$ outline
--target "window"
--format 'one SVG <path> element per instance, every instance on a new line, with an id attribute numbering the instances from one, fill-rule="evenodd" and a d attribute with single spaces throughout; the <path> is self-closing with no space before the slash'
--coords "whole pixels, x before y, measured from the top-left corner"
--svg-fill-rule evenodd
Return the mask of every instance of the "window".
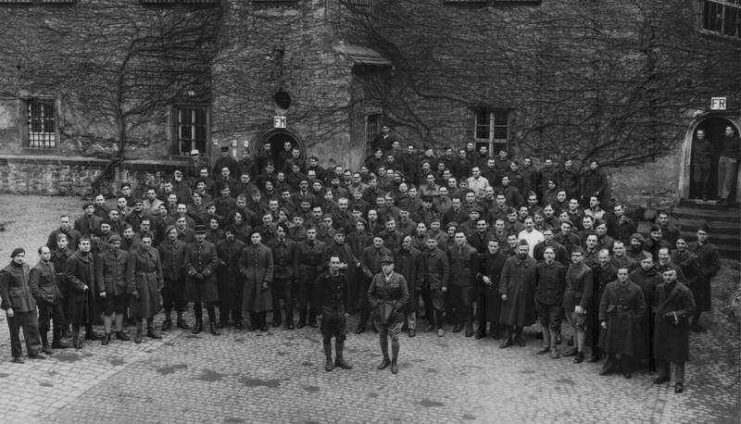
<path id="1" fill-rule="evenodd" d="M 366 116 L 365 129 L 365 142 L 367 153 L 371 154 L 371 148 L 373 140 L 380 132 L 382 119 L 382 113 L 372 113 Z"/>
<path id="2" fill-rule="evenodd" d="M 183 106 L 174 108 L 174 138 L 176 145 L 176 154 L 188 154 L 191 150 L 196 149 L 202 153 L 206 151 L 209 125 L 209 118 L 207 108 L 203 107 Z"/>
<path id="3" fill-rule="evenodd" d="M 477 147 L 486 146 L 490 152 L 494 150 L 495 144 L 504 144 L 508 143 L 509 129 L 508 111 L 504 110 L 476 109 L 474 112 L 475 123 L 474 124 L 474 136 Z"/>
<path id="4" fill-rule="evenodd" d="M 35 99 L 25 99 L 25 114 L 26 120 L 25 131 L 26 147 L 33 149 L 53 149 L 57 147 L 57 124 L 56 109 L 54 100 Z"/>
<path id="5" fill-rule="evenodd" d="M 741 38 L 741 0 L 705 0 L 703 4 L 702 23 L 702 28 L 707 31 L 735 38 Z"/>
<path id="6" fill-rule="evenodd" d="M 76 3 L 76 0 L 0 0 L 0 4 L 27 4 L 31 5 L 36 4 L 72 4 Z"/>
<path id="7" fill-rule="evenodd" d="M 164 5 L 187 4 L 218 4 L 220 0 L 139 0 L 140 3 L 146 5 Z"/>

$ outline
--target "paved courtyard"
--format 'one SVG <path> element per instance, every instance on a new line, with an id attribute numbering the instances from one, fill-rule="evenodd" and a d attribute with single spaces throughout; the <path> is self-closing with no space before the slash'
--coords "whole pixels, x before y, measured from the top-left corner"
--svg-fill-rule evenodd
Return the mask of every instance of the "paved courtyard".
<path id="1" fill-rule="evenodd" d="M 320 335 L 313 327 L 295 331 L 278 330 L 261 333 L 225 329 L 223 336 L 214 337 L 206 332 L 196 336 L 180 330 L 165 333 L 163 340 L 140 343 L 114 341 L 108 347 L 89 342 L 84 349 L 57 351 L 49 359 L 12 364 L 4 314 L 0 314 L 0 407 L 2 423 L 56 422 L 63 423 L 213 422 L 217 423 L 290 422 L 576 422 L 737 423 L 739 419 L 739 335 L 716 323 L 718 316 L 708 316 L 709 332 L 692 336 L 692 362 L 688 365 L 686 392 L 677 396 L 669 385 L 653 386 L 650 374 L 636 374 L 629 380 L 617 375 L 602 377 L 598 375 L 599 364 L 573 364 L 570 357 L 554 360 L 534 354 L 539 343 L 530 337 L 527 346 L 502 350 L 491 338 L 478 341 L 448 332 L 443 338 L 424 332 L 411 340 L 403 335 L 399 375 L 374 369 L 380 360 L 376 334 L 348 335 L 346 357 L 355 369 L 324 372 Z M 0 195 L 0 222 L 12 221 L 0 235 L 0 263 L 4 266 L 13 247 L 24 246 L 31 266 L 37 262 L 36 248 L 45 241 L 61 213 L 80 214 L 80 200 L 67 198 Z"/>

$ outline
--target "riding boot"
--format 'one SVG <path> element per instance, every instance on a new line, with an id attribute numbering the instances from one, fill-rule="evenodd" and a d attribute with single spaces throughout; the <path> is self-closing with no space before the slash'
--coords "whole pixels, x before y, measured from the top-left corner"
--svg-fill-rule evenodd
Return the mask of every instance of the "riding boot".
<path id="1" fill-rule="evenodd" d="M 202 308 L 199 302 L 195 308 L 194 306 L 194 311 L 195 321 L 194 325 L 192 328 L 191 333 L 195 335 L 195 334 L 199 334 L 202 330 L 203 322 L 202 324 L 203 317 Z"/>
<path id="2" fill-rule="evenodd" d="M 55 325 L 53 332 L 53 336 L 51 348 L 56 349 L 65 349 L 71 347 L 62 340 L 64 332 L 64 328 L 59 327 L 58 329 Z"/>
<path id="3" fill-rule="evenodd" d="M 171 312 L 170 310 L 166 310 L 165 313 L 165 318 L 161 326 L 161 330 L 163 331 L 167 331 L 168 330 L 172 327 Z"/>
<path id="4" fill-rule="evenodd" d="M 325 367 L 325 371 L 330 372 L 328 371 L 332 371 L 333 367 L 331 348 L 331 339 L 326 338 L 328 339 L 324 339 L 323 345 L 326 358 Z"/>
<path id="5" fill-rule="evenodd" d="M 148 320 L 147 318 L 147 337 L 155 339 L 162 339 L 162 336 L 156 333 L 153 324 L 153 318 L 149 318 Z"/>
<path id="6" fill-rule="evenodd" d="M 183 318 L 183 312 L 178 311 L 177 314 L 176 325 L 178 328 L 185 329 L 189 329 L 190 327 L 185 321 Z"/>
<path id="7" fill-rule="evenodd" d="M 207 306 L 207 312 L 209 319 L 209 326 L 211 334 L 216 336 L 221 335 L 221 333 L 218 328 L 215 317 L 216 317 L 215 309 L 215 305 L 211 305 Z"/>
<path id="8" fill-rule="evenodd" d="M 114 320 L 116 324 L 116 338 L 122 341 L 129 341 L 130 337 L 123 331 L 123 325 L 124 317 L 123 313 L 115 313 Z"/>
<path id="9" fill-rule="evenodd" d="M 398 372 L 398 365 L 397 361 L 400 348 L 399 344 L 392 341 L 391 345 L 392 349 L 391 370 L 392 374 L 397 374 Z"/>
<path id="10" fill-rule="evenodd" d="M 306 312 L 305 308 L 301 308 L 300 312 L 299 313 L 299 319 L 296 328 L 300 329 L 306 326 Z"/>
<path id="11" fill-rule="evenodd" d="M 352 366 L 344 360 L 343 351 L 344 353 L 344 340 L 335 339 L 335 343 L 336 353 L 336 357 L 334 365 L 340 368 L 345 369 L 352 369 Z"/>
<path id="12" fill-rule="evenodd" d="M 286 329 L 290 330 L 294 329 L 294 320 L 293 309 L 291 305 L 287 302 L 285 305 L 285 319 Z"/>
<path id="13" fill-rule="evenodd" d="M 142 343 L 143 333 L 143 325 L 142 320 L 138 319 L 136 321 L 136 333 L 134 338 L 134 342 L 138 344 Z"/>
<path id="14" fill-rule="evenodd" d="M 383 337 L 380 341 L 381 350 L 383 357 L 381 364 L 377 367 L 378 370 L 382 370 L 388 367 L 391 363 L 388 353 L 388 340 L 384 338 Z"/>
<path id="15" fill-rule="evenodd" d="M 44 332 L 40 332 L 40 338 L 42 343 L 42 347 L 41 349 L 44 353 L 49 354 L 49 355 L 53 353 L 52 349 L 49 344 L 48 341 L 48 332 L 46 331 L 42 331 Z"/>
<path id="16" fill-rule="evenodd" d="M 79 327 L 73 327 L 72 332 L 72 339 L 73 347 L 76 349 L 82 349 L 83 347 L 83 341 L 81 335 L 80 337 L 80 332 Z"/>

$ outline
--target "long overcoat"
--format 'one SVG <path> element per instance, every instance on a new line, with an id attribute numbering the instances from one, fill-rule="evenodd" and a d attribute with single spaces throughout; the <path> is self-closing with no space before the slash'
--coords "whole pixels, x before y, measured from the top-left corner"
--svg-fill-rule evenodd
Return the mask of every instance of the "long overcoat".
<path id="1" fill-rule="evenodd" d="M 410 250 L 399 249 L 395 256 L 395 269 L 406 279 L 410 300 L 405 304 L 404 311 L 407 313 L 415 312 L 417 308 L 417 297 L 421 292 L 424 272 L 423 267 L 423 262 L 420 251 L 412 247 Z"/>
<path id="2" fill-rule="evenodd" d="M 646 306 L 642 289 L 637 285 L 629 280 L 623 283 L 616 281 L 609 283 L 602 294 L 599 306 L 599 322 L 607 322 L 607 329 L 601 333 L 600 348 L 607 353 L 618 353 L 633 356 L 636 351 L 636 347 L 640 342 L 640 321 L 645 312 Z"/>
<path id="3" fill-rule="evenodd" d="M 133 315 L 139 319 L 144 319 L 152 317 L 162 309 L 162 301 L 160 293 L 164 285 L 161 263 L 158 250 L 141 244 L 139 247 L 129 252 L 127 271 L 128 280 L 134 287 L 139 299 L 131 297 L 130 309 Z"/>
<path id="4" fill-rule="evenodd" d="M 695 241 L 689 244 L 688 249 L 696 255 L 702 272 L 702 278 L 695 284 L 691 286 L 692 293 L 695 299 L 697 311 L 703 312 L 711 310 L 711 281 L 720 269 L 721 266 L 719 254 L 717 247 L 710 243 L 705 243 L 701 245 Z"/>
<path id="5" fill-rule="evenodd" d="M 207 241 L 200 244 L 196 241 L 187 246 L 185 255 L 186 281 L 186 288 L 187 300 L 195 302 L 214 302 L 219 300 L 216 273 L 218 258 L 215 245 Z"/>
<path id="6" fill-rule="evenodd" d="M 501 274 L 507 257 L 501 253 L 491 254 L 487 252 L 480 256 L 480 266 L 477 278 L 480 282 L 480 290 L 479 294 L 485 296 L 486 312 L 486 320 L 493 323 L 498 323 L 500 318 L 502 301 L 500 291 L 499 292 Z M 491 285 L 486 285 L 483 281 L 484 276 L 488 277 L 491 281 Z"/>
<path id="7" fill-rule="evenodd" d="M 689 318 L 695 313 L 695 302 L 691 291 L 679 281 L 668 286 L 664 282 L 656 288 L 654 351 L 655 358 L 674 362 L 686 362 L 689 358 Z"/>
<path id="8" fill-rule="evenodd" d="M 272 309 L 272 297 L 271 288 L 274 272 L 273 258 L 271 249 L 262 244 L 250 244 L 242 250 L 239 261 L 239 270 L 244 279 L 243 288 L 243 300 L 242 307 L 243 313 L 265 312 Z M 263 283 L 267 283 L 266 288 Z"/>
<path id="9" fill-rule="evenodd" d="M 92 323 L 95 318 L 99 315 L 99 309 L 96 304 L 96 287 L 95 268 L 96 256 L 91 252 L 85 254 L 81 251 L 77 251 L 68 259 L 66 267 L 65 276 L 66 280 L 69 285 L 69 295 L 67 299 L 67 316 L 71 324 L 85 324 Z"/>
<path id="10" fill-rule="evenodd" d="M 517 254 L 508 258 L 505 263 L 501 275 L 499 293 L 507 295 L 508 299 L 502 302 L 500 318 L 500 324 L 521 327 L 531 325 L 535 320 L 534 289 L 537 262 L 532 257 L 528 256 L 522 260 Z"/>

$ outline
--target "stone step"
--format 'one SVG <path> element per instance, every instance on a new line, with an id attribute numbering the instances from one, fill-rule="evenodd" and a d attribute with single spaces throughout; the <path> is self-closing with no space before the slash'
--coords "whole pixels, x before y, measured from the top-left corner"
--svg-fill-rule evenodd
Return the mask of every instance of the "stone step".
<path id="1" fill-rule="evenodd" d="M 741 222 L 720 221 L 701 219 L 696 219 L 680 218 L 677 222 L 683 231 L 696 231 L 701 225 L 707 224 L 710 228 L 712 235 L 719 233 L 725 233 L 738 235 L 741 234 Z"/>
<path id="2" fill-rule="evenodd" d="M 679 206 L 684 206 L 692 208 L 707 209 L 716 209 L 739 208 L 739 203 L 737 202 L 730 204 L 725 204 L 719 205 L 717 201 L 713 200 L 704 201 L 697 199 L 684 199 L 679 202 Z"/>
<path id="3" fill-rule="evenodd" d="M 673 209 L 672 214 L 675 218 L 703 219 L 710 221 L 723 221 L 740 223 L 741 219 L 741 211 L 737 209 L 711 210 L 709 209 L 698 209 L 692 208 L 681 207 Z"/>

